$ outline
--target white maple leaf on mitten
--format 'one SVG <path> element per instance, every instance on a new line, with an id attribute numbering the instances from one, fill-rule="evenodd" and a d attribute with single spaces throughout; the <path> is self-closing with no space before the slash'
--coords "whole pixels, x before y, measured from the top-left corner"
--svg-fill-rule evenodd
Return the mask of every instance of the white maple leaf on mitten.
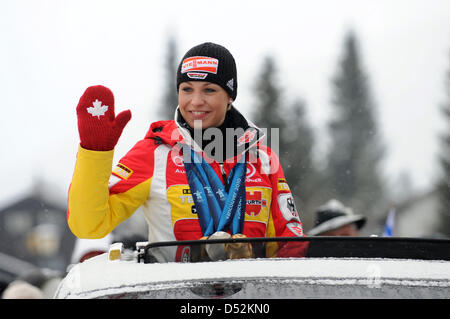
<path id="1" fill-rule="evenodd" d="M 97 99 L 93 102 L 93 107 L 89 107 L 87 108 L 87 112 L 91 114 L 93 116 L 97 116 L 99 120 L 100 118 L 100 116 L 105 114 L 108 109 L 108 106 L 106 105 L 102 105 L 102 102 Z"/>

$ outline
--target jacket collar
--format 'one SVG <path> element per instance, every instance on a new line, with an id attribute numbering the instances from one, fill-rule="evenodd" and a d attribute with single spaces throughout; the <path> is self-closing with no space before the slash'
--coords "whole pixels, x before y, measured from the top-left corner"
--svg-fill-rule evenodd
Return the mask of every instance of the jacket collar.
<path id="1" fill-rule="evenodd" d="M 176 143 L 182 143 L 187 145 L 197 152 L 201 152 L 203 151 L 191 136 L 187 124 L 182 117 L 177 106 L 173 120 L 158 121 L 151 124 L 149 129 L 145 137 L 146 138 L 154 139 L 158 144 L 167 144 L 173 147 Z M 248 128 L 245 130 L 236 131 L 241 134 L 237 135 L 237 141 L 239 152 L 236 156 L 243 154 L 256 145 L 261 142 L 265 135 L 263 130 L 262 130 L 242 115 L 237 109 L 232 106 L 231 110 L 228 112 L 233 112 L 233 116 L 238 119 L 238 122 L 243 122 L 248 123 Z"/>
<path id="2" fill-rule="evenodd" d="M 232 112 L 235 119 L 237 123 L 247 123 L 247 127 L 244 131 L 244 128 L 236 131 L 238 133 L 237 138 L 238 153 L 236 156 L 246 153 L 249 149 L 256 146 L 264 137 L 264 131 L 259 128 L 240 113 L 233 105 L 228 112 Z M 187 124 L 182 117 L 178 106 L 176 109 L 174 116 L 174 120 L 184 140 L 184 143 L 191 147 L 194 151 L 199 152 L 203 151 L 201 148 L 192 137 Z"/>

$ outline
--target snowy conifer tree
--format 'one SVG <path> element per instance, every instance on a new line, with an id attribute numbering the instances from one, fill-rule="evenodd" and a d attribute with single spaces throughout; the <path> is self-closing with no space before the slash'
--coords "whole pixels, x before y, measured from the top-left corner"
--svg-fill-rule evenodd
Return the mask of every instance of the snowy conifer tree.
<path id="1" fill-rule="evenodd" d="M 177 46 L 175 38 L 171 35 L 168 39 L 166 48 L 164 69 L 165 75 L 165 84 L 163 88 L 164 93 L 162 102 L 159 109 L 159 115 L 162 117 L 161 120 L 173 120 L 175 111 L 178 104 L 178 96 L 176 90 L 176 73 L 178 66 Z"/>
<path id="2" fill-rule="evenodd" d="M 271 140 L 271 128 L 278 128 L 281 135 L 286 125 L 282 116 L 283 110 L 281 97 L 282 93 L 281 89 L 278 87 L 277 70 L 273 57 L 267 56 L 264 60 L 262 66 L 262 71 L 258 76 L 254 86 L 255 90 L 255 95 L 258 99 L 253 114 L 253 120 L 261 129 L 267 129 L 266 139 L 268 146 L 270 146 Z"/>
<path id="3" fill-rule="evenodd" d="M 450 69 L 448 70 L 445 83 L 445 87 L 448 100 L 442 107 L 442 112 L 445 118 L 447 125 L 447 131 L 442 140 L 440 156 L 440 163 L 442 174 L 437 186 L 439 197 L 439 213 L 440 215 L 439 232 L 446 236 L 450 237 Z"/>
<path id="4" fill-rule="evenodd" d="M 313 203 L 312 199 L 317 187 L 316 178 L 317 173 L 314 166 L 313 155 L 314 134 L 306 116 L 306 103 L 298 98 L 294 98 L 294 103 L 287 103 L 283 96 L 283 91 L 279 86 L 279 82 L 277 77 L 278 71 L 273 58 L 269 56 L 264 60 L 261 68 L 262 72 L 258 76 L 255 82 L 255 95 L 258 99 L 253 114 L 253 122 L 261 128 L 267 129 L 268 136 L 266 140 L 269 147 L 274 148 L 273 143 L 279 142 L 278 147 L 278 154 L 287 181 L 290 187 L 302 220 L 306 219 L 310 216 L 305 216 L 305 212 L 310 212 L 317 203 Z M 278 139 L 270 134 L 272 128 L 279 128 L 279 134 Z"/>
<path id="5" fill-rule="evenodd" d="M 378 209 L 384 197 L 382 181 L 380 177 L 380 164 L 383 154 L 383 148 L 381 144 L 375 117 L 376 113 L 376 108 L 369 89 L 368 77 L 363 69 L 357 39 L 352 31 L 345 38 L 343 55 L 337 72 L 333 80 L 333 101 L 334 111 L 329 126 L 331 145 L 328 157 L 328 177 L 331 188 L 330 196 L 340 200 L 360 213 L 370 214 Z"/>

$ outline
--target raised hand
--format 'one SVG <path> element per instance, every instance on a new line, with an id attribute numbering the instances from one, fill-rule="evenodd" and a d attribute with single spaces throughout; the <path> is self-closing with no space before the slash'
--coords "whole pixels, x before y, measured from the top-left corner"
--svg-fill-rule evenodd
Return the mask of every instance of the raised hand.
<path id="1" fill-rule="evenodd" d="M 107 88 L 100 85 L 88 87 L 81 97 L 77 106 L 78 127 L 80 138 L 80 144 L 84 149 L 99 151 L 108 151 L 114 149 L 125 126 L 131 118 L 131 110 L 126 110 L 115 116 L 114 105 L 114 97 L 112 92 Z"/>

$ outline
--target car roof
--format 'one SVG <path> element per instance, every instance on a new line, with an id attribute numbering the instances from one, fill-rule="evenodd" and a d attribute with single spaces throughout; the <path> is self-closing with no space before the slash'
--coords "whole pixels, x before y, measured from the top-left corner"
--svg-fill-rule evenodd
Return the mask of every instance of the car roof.
<path id="1" fill-rule="evenodd" d="M 391 259 L 381 258 L 262 258 L 192 263 L 162 263 L 146 264 L 120 260 L 110 261 L 106 253 L 90 259 L 73 267 L 61 284 L 55 296 L 57 298 L 101 298 L 128 295 L 156 298 L 172 298 L 193 297 L 201 295 L 196 289 L 216 283 L 241 285 L 241 289 L 232 295 L 237 298 L 257 297 L 276 298 L 282 296 L 296 298 L 329 297 L 335 293 L 342 295 L 347 290 L 351 297 L 357 297 L 356 292 L 367 294 L 367 287 L 372 287 L 370 298 L 374 293 L 381 294 L 390 291 L 398 295 L 400 290 L 405 290 L 402 297 L 407 297 L 405 293 L 430 296 L 438 294 L 449 296 L 450 288 L 450 262 L 435 260 Z"/>

